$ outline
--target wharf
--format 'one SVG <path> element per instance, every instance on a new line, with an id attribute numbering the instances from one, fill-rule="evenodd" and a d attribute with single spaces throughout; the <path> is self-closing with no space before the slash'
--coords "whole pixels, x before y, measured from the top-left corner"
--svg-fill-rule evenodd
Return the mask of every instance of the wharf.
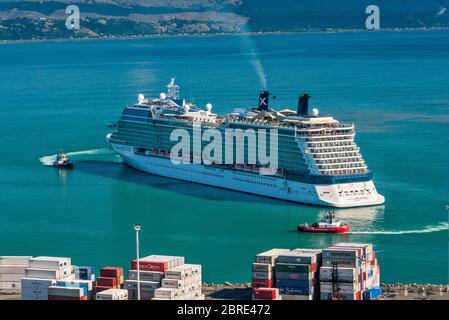
<path id="1" fill-rule="evenodd" d="M 382 284 L 382 289 L 383 293 L 379 300 L 449 300 L 448 285 L 412 284 Z M 234 284 L 226 283 L 224 284 L 203 284 L 202 292 L 206 295 L 206 300 L 251 300 L 251 289 L 249 284 Z M 0 294 L 0 300 L 21 300 L 21 296 L 16 294 Z"/>

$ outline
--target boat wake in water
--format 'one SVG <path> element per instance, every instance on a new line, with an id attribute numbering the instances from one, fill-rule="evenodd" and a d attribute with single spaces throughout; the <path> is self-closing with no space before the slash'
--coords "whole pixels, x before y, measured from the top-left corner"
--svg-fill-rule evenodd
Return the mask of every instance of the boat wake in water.
<path id="1" fill-rule="evenodd" d="M 86 150 L 70 152 L 66 153 L 68 157 L 74 157 L 88 155 L 95 155 L 113 153 L 112 150 L 108 149 L 93 149 L 91 150 Z M 52 166 L 55 160 L 56 160 L 57 154 L 52 155 L 44 156 L 38 159 L 44 165 L 48 166 Z"/>
<path id="2" fill-rule="evenodd" d="M 349 232 L 349 234 L 362 235 L 364 234 L 369 235 L 392 235 L 413 234 L 420 234 L 438 232 L 448 230 L 448 226 L 449 227 L 448 223 L 438 223 L 440 224 L 432 225 L 428 226 L 422 229 L 409 230 L 395 231 L 382 231 L 384 230 L 376 231 L 357 231 Z"/>

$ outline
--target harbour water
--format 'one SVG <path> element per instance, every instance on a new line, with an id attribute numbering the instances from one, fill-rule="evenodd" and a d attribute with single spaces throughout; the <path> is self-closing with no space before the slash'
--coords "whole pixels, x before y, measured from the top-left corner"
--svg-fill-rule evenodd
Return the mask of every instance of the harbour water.
<path id="1" fill-rule="evenodd" d="M 241 37 L 204 37 L 131 40 L 26 43 L 0 45 L 0 149 L 0 255 L 37 255 L 70 256 L 79 264 L 128 266 L 135 253 L 133 223 L 142 223 L 141 250 L 143 254 L 175 254 L 202 265 L 205 282 L 250 281 L 250 263 L 257 252 L 274 247 L 325 247 L 337 242 L 369 242 L 375 244 L 383 282 L 447 283 L 448 268 L 447 205 L 449 198 L 449 31 L 421 32 L 332 33 Z M 337 216 L 350 223 L 354 232 L 347 235 L 306 235 L 295 232 L 296 224 L 316 220 L 326 209 L 288 203 L 142 174 L 122 165 L 119 158 L 106 147 L 104 122 L 116 120 L 125 104 L 134 102 L 139 92 L 149 96 L 158 95 L 172 76 L 176 76 L 184 96 L 202 106 L 209 102 L 213 103 L 215 112 L 230 112 L 236 107 L 256 105 L 261 84 L 258 74 L 266 76 L 269 90 L 277 97 L 273 102 L 273 108 L 295 107 L 299 92 L 309 92 L 313 97 L 311 101 L 321 112 L 356 124 L 357 141 L 370 168 L 374 170 L 376 187 L 387 198 L 384 206 L 336 210 Z M 68 152 L 77 167 L 72 171 L 59 171 L 47 166 L 60 149 Z"/>

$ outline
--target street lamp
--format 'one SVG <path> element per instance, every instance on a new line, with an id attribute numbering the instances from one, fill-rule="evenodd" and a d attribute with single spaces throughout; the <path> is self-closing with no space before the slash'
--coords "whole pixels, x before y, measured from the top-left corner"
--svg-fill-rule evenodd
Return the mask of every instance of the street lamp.
<path id="1" fill-rule="evenodd" d="M 139 247 L 139 232 L 141 229 L 141 225 L 137 224 L 134 224 L 134 229 L 136 232 L 136 247 L 137 265 L 137 300 L 140 300 L 140 263 L 139 258 L 140 260 Z"/>

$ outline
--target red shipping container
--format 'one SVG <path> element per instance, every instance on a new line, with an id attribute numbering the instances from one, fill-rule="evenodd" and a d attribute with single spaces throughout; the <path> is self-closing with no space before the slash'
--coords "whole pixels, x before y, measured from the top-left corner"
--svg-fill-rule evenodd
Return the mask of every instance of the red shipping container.
<path id="1" fill-rule="evenodd" d="M 113 277 L 119 279 L 121 278 L 119 277 L 124 275 L 123 267 L 105 267 L 100 269 L 100 276 L 103 277 Z"/>
<path id="2" fill-rule="evenodd" d="M 361 300 L 361 291 L 358 291 L 355 295 L 355 300 Z"/>
<path id="3" fill-rule="evenodd" d="M 108 286 L 95 286 L 94 288 L 94 292 L 97 293 L 110 289 L 112 288 Z"/>
<path id="4" fill-rule="evenodd" d="M 279 293 L 278 289 L 274 288 L 256 288 L 254 289 L 253 290 L 253 299 L 273 300 L 278 298 L 279 294 Z"/>
<path id="5" fill-rule="evenodd" d="M 252 287 L 255 288 L 272 288 L 272 281 L 271 279 L 267 280 L 261 279 L 252 279 Z"/>
<path id="6" fill-rule="evenodd" d="M 145 271 L 152 271 L 165 272 L 169 269 L 169 265 L 168 262 L 156 261 L 143 260 L 139 260 L 139 262 L 140 270 Z M 133 270 L 137 270 L 137 261 L 135 260 L 133 261 L 132 262 L 132 268 Z"/>
<path id="7" fill-rule="evenodd" d="M 311 266 L 311 270 L 312 272 L 316 272 L 317 269 L 316 264 L 317 263 L 312 263 Z"/>
<path id="8" fill-rule="evenodd" d="M 97 280 L 97 286 L 107 286 L 111 288 L 112 287 L 116 287 L 117 283 L 117 279 L 113 277 L 98 277 Z"/>

